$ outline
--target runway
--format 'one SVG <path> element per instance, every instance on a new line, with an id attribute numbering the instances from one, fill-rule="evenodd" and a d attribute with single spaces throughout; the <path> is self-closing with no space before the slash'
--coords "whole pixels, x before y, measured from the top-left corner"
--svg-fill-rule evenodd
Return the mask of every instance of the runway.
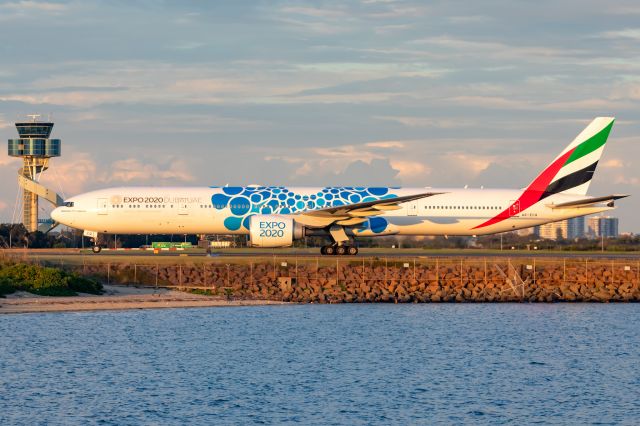
<path id="1" fill-rule="evenodd" d="M 96 255 L 88 249 L 84 250 L 74 249 L 25 249 L 1 250 L 2 256 L 14 258 L 26 257 L 67 258 L 84 257 L 93 261 L 106 260 L 116 258 L 120 259 L 133 257 L 156 258 L 169 258 L 173 257 L 188 258 L 210 258 L 217 260 L 240 258 L 244 259 L 272 257 L 304 258 L 317 257 L 324 259 L 391 258 L 501 258 L 556 258 L 619 259 L 640 260 L 640 251 L 626 252 L 560 251 L 516 250 L 480 250 L 472 249 L 450 250 L 392 249 L 367 248 L 361 249 L 359 254 L 355 256 L 321 256 L 318 249 L 291 249 L 267 250 L 239 248 L 218 250 L 208 254 L 203 249 L 193 249 L 181 251 L 162 251 L 157 254 L 149 250 L 105 249 Z"/>

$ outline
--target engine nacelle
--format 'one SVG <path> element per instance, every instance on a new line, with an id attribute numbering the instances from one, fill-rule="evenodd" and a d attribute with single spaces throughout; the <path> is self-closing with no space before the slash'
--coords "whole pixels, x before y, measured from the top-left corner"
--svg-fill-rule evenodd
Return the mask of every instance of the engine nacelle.
<path id="1" fill-rule="evenodd" d="M 303 238 L 305 234 L 305 229 L 302 225 L 298 224 L 291 218 L 279 215 L 255 215 L 251 216 L 249 225 L 250 231 L 250 240 L 251 246 L 256 247 L 271 248 L 292 246 L 293 240 Z"/>

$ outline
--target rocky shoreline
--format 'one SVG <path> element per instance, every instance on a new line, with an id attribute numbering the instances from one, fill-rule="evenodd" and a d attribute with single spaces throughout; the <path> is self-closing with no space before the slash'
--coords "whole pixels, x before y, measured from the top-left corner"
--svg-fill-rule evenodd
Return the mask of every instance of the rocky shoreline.
<path id="1" fill-rule="evenodd" d="M 281 262 L 237 264 L 133 265 L 122 263 L 107 265 L 85 265 L 80 272 L 113 283 L 134 283 L 197 291 L 202 293 L 244 300 L 265 300 L 302 303 L 378 303 L 472 302 L 640 302 L 640 270 L 636 261 L 614 263 L 559 259 L 538 264 L 527 260 L 515 262 L 503 259 L 480 262 L 473 260 L 421 264 L 414 261 L 392 263 L 378 259 L 365 259 L 325 265 L 310 262 L 302 263 Z"/>

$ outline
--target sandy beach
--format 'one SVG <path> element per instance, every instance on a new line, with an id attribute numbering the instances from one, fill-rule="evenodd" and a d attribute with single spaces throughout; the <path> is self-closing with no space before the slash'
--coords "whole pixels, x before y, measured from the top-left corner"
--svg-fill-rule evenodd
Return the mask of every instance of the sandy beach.
<path id="1" fill-rule="evenodd" d="M 17 292 L 0 300 L 0 314 L 8 314 L 42 312 L 88 311 L 95 310 L 153 309 L 166 308 L 209 307 L 215 307 L 287 304 L 283 302 L 264 300 L 228 300 L 223 297 L 200 295 L 160 288 L 104 285 L 105 294 L 99 296 L 85 294 L 69 297 L 57 297 L 39 296 L 24 292 Z"/>

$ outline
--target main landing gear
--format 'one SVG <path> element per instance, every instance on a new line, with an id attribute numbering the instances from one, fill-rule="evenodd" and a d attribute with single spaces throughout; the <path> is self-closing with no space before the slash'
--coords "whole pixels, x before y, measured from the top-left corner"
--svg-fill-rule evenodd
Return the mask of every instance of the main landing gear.
<path id="1" fill-rule="evenodd" d="M 340 226 L 331 226 L 329 232 L 333 244 L 321 247 L 321 255 L 345 255 L 354 256 L 358 254 L 358 247 L 346 244 L 352 241 L 346 233 L 344 227 Z"/>
<path id="2" fill-rule="evenodd" d="M 354 256 L 358 254 L 358 248 L 354 246 L 336 245 L 329 245 L 321 247 L 321 255 L 345 255 Z"/>

